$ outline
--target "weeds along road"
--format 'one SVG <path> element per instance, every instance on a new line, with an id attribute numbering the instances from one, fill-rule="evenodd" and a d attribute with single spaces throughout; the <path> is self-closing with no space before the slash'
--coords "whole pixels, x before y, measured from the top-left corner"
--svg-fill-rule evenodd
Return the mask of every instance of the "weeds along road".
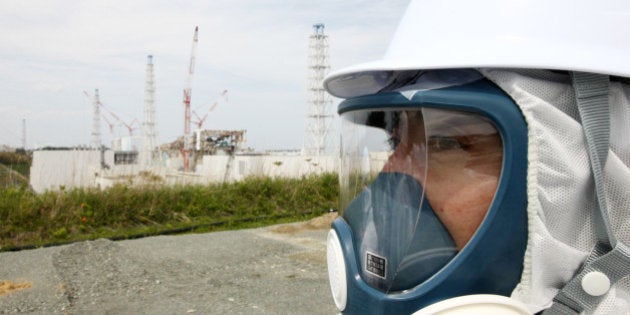
<path id="1" fill-rule="evenodd" d="M 327 235 L 332 215 L 328 215 L 305 222 L 245 230 L 173 236 L 161 236 L 122 241 L 97 240 L 41 249 L 0 253 L 0 289 L 0 314 L 25 313 L 38 314 L 337 314 L 330 292 L 327 276 L 325 252 Z"/>

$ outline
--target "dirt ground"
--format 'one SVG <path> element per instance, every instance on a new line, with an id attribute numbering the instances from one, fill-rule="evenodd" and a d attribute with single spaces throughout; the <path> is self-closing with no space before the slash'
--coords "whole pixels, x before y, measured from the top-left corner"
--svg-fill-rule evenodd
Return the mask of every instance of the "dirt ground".
<path id="1" fill-rule="evenodd" d="M 15 282 L 7 280 L 3 281 L 0 281 L 0 296 L 3 295 L 11 293 L 15 291 L 26 289 L 32 286 L 32 283 L 28 282 L 29 281 L 19 282 Z"/>
<path id="2" fill-rule="evenodd" d="M 0 253 L 0 314 L 24 313 L 35 314 L 284 314 L 337 314 L 331 297 L 327 276 L 325 252 L 327 231 L 336 214 L 332 213 L 309 221 L 247 230 L 173 236 L 161 236 L 115 242 L 103 239 L 41 249 Z"/>

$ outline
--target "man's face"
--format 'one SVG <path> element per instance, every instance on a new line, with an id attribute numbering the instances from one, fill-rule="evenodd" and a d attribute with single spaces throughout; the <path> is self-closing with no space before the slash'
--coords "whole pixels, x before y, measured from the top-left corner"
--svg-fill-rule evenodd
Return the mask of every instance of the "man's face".
<path id="1" fill-rule="evenodd" d="M 488 210 L 495 194 L 502 166 L 503 150 L 501 137 L 491 123 L 477 115 L 439 110 L 425 110 L 421 111 L 405 111 L 400 113 L 399 123 L 392 131 L 392 137 L 396 138 L 398 144 L 383 169 L 384 172 L 398 172 L 412 175 L 424 188 L 427 199 L 434 211 L 451 235 L 458 249 L 463 248 L 480 225 Z"/>

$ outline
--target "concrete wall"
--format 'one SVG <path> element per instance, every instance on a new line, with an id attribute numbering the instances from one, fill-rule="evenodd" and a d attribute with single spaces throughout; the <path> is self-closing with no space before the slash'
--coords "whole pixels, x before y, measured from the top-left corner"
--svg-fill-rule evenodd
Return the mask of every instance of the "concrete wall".
<path id="1" fill-rule="evenodd" d="M 96 150 L 52 150 L 50 151 L 34 151 L 30 174 L 30 186 L 37 192 L 42 192 L 49 190 L 69 189 L 83 187 L 88 188 L 107 187 L 119 182 L 129 182 L 134 180 L 141 171 L 148 171 L 145 167 L 135 164 L 128 165 L 122 164 L 116 165 L 114 161 L 114 151 L 106 150 L 103 155 L 106 168 L 101 168 L 101 152 Z M 165 174 L 166 170 L 161 167 L 162 171 L 153 171 L 151 172 Z"/>
<path id="2" fill-rule="evenodd" d="M 58 190 L 62 188 L 87 187 L 96 187 L 96 177 L 100 175 L 101 155 L 101 151 L 91 150 L 53 150 L 49 151 L 34 151 L 32 163 L 30 170 L 30 184 L 33 189 L 38 192 L 42 192 L 46 190 Z M 114 155 L 112 151 L 106 151 L 104 155 L 106 164 L 113 165 Z"/>
<path id="3" fill-rule="evenodd" d="M 249 176 L 262 176 L 296 178 L 311 174 L 319 174 L 329 172 L 335 173 L 339 171 L 339 160 L 338 156 L 263 155 L 237 155 L 233 156 L 223 155 L 204 156 L 196 166 L 195 171 L 186 173 L 179 171 L 181 162 L 179 157 L 169 158 L 159 165 L 143 166 L 138 164 L 126 165 L 114 165 L 114 151 L 105 151 L 105 163 L 110 167 L 106 169 L 101 169 L 101 153 L 97 151 L 89 151 L 34 151 L 30 180 L 31 186 L 35 191 L 58 190 L 63 187 L 68 189 L 78 187 L 95 187 L 106 188 L 118 183 L 134 185 L 161 184 L 173 185 L 178 184 L 204 184 L 222 182 L 230 182 L 242 180 Z M 373 173 L 377 172 L 381 169 L 387 158 L 386 154 L 377 154 L 370 156 L 369 167 Z"/>
<path id="4" fill-rule="evenodd" d="M 201 165 L 197 169 L 197 173 L 206 177 L 212 182 L 233 181 L 238 181 L 250 176 L 288 177 L 289 178 L 299 177 L 310 174 L 319 174 L 327 172 L 339 172 L 338 156 L 318 156 L 314 157 L 294 156 L 277 156 L 263 155 L 257 156 L 237 155 L 232 157 L 228 156 L 204 156 Z"/>

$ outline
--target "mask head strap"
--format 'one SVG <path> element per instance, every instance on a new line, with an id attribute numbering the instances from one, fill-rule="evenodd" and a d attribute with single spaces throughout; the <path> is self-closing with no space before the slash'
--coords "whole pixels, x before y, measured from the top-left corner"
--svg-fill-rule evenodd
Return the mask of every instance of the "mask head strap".
<path id="1" fill-rule="evenodd" d="M 609 220 L 604 179 L 604 169 L 608 155 L 610 138 L 609 76 L 598 74 L 578 72 L 572 72 L 571 75 L 575 92 L 578 108 L 584 131 L 595 184 L 597 202 L 594 223 L 597 239 L 597 243 L 577 275 L 573 277 L 555 297 L 551 308 L 547 309 L 543 314 L 579 314 L 586 310 L 593 310 L 600 302 L 613 284 L 630 273 L 630 248 L 617 240 L 611 228 Z"/>

